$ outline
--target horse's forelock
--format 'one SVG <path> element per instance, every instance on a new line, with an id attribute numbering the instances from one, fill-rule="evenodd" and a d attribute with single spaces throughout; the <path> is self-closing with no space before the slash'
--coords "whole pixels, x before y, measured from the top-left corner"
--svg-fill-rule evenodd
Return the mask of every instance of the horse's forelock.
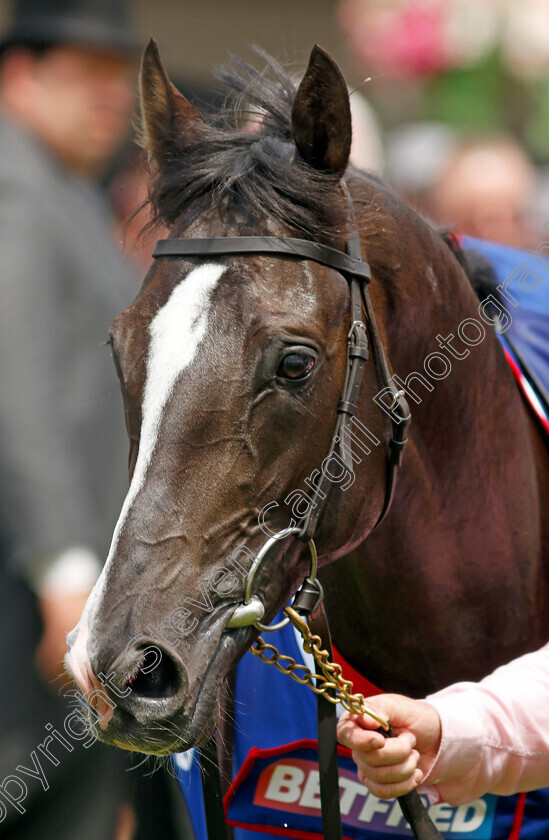
<path id="1" fill-rule="evenodd" d="M 339 179 L 296 160 L 291 127 L 291 111 L 296 89 L 295 81 L 275 60 L 258 50 L 267 65 L 262 72 L 234 59 L 230 69 L 223 70 L 220 75 L 227 93 L 225 103 L 217 112 L 206 117 L 199 131 L 169 137 L 169 152 L 152 174 L 149 198 L 154 220 L 170 227 L 176 223 L 181 231 L 195 218 L 197 209 L 216 207 L 226 210 L 244 210 L 259 219 L 267 217 L 281 222 L 285 228 L 306 238 L 330 241 L 341 233 L 345 223 L 343 202 L 337 188 Z"/>

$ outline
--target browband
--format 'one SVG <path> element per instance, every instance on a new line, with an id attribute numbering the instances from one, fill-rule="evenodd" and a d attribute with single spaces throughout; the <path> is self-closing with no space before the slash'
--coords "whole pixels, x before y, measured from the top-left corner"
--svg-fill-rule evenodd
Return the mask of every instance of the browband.
<path id="1" fill-rule="evenodd" d="M 342 251 L 307 240 L 264 236 L 250 236 L 248 237 L 222 237 L 206 239 L 164 239 L 157 242 L 153 252 L 155 258 L 165 256 L 190 257 L 214 255 L 225 256 L 255 253 L 260 254 L 274 253 L 284 256 L 306 258 L 335 269 L 344 274 L 359 277 L 368 283 L 371 278 L 370 266 L 360 259 L 354 258 Z"/>

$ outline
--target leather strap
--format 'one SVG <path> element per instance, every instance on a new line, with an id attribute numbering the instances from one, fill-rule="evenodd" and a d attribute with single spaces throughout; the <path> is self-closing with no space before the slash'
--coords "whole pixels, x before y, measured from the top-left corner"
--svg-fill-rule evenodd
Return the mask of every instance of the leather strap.
<path id="1" fill-rule="evenodd" d="M 388 445 L 389 451 L 388 455 L 385 497 L 383 507 L 374 528 L 379 526 L 388 512 L 393 500 L 397 477 L 407 439 L 406 434 L 411 421 L 411 412 L 403 390 L 398 390 L 395 385 L 385 356 L 369 291 L 366 286 L 361 286 L 362 296 L 373 346 L 377 349 L 374 359 L 379 383 L 383 389 L 388 389 L 393 399 L 393 407 L 391 411 L 391 434 Z"/>
<path id="2" fill-rule="evenodd" d="M 208 840 L 227 840 L 227 835 L 224 810 L 216 739 L 214 735 L 204 746 L 199 748 L 202 787 Z"/>
<path id="3" fill-rule="evenodd" d="M 297 257 L 308 259 L 333 268 L 342 273 L 359 277 L 368 283 L 371 277 L 370 266 L 359 258 L 354 258 L 342 251 L 307 240 L 264 236 L 251 236 L 247 237 L 225 237 L 197 239 L 166 239 L 157 241 L 152 257 L 173 256 L 182 257 L 229 256 L 233 255 L 274 253 L 280 256 Z"/>
<path id="4" fill-rule="evenodd" d="M 320 776 L 320 800 L 322 815 L 322 828 L 324 836 L 333 840 L 341 840 L 342 834 L 341 814 L 339 803 L 339 783 L 337 753 L 337 725 L 336 706 L 317 693 L 318 757 L 318 768 Z M 413 790 L 405 795 L 398 797 L 399 804 L 416 840 L 444 840 L 432 821 L 417 791 Z M 322 638 L 322 646 L 327 650 L 331 662 L 333 658 L 332 644 L 324 604 L 320 604 L 316 611 L 309 617 L 309 626 L 312 633 Z M 389 738 L 394 737 L 392 730 L 378 729 L 382 734 Z"/>
<path id="5" fill-rule="evenodd" d="M 356 412 L 360 393 L 364 367 L 369 355 L 367 329 L 370 335 L 379 384 L 391 393 L 394 405 L 391 414 L 391 433 L 388 444 L 386 488 L 383 506 L 374 528 L 379 526 L 389 511 L 394 495 L 398 473 L 407 439 L 406 435 L 411 419 L 411 413 L 403 391 L 396 388 L 387 362 L 367 284 L 355 276 L 351 276 L 349 283 L 351 300 L 351 327 L 348 337 L 346 373 L 341 401 L 338 406 L 338 416 L 327 460 L 336 452 L 349 471 L 353 472 L 352 438 L 349 434 L 349 425 Z M 300 539 L 307 540 L 313 538 L 323 507 L 322 502 L 326 499 L 332 482 L 327 475 L 321 473 L 316 482 L 309 511 L 302 524 Z M 362 256 L 360 240 L 356 231 L 348 237 L 347 248 L 353 261 L 362 262 Z M 366 318 L 363 317 L 363 306 Z"/>
<path id="6" fill-rule="evenodd" d="M 339 456 L 349 471 L 353 472 L 352 440 L 347 429 L 356 411 L 360 394 L 364 368 L 369 355 L 367 332 L 363 320 L 362 297 L 361 288 L 363 284 L 361 280 L 352 276 L 349 281 L 351 301 L 351 325 L 347 340 L 347 363 L 342 395 L 337 409 L 338 415 L 329 451 L 325 460 L 329 462 L 330 457 L 335 453 Z M 307 541 L 313 537 L 324 506 L 323 502 L 326 498 L 333 483 L 326 473 L 320 473 L 315 485 L 308 513 L 302 520 L 299 538 Z"/>
<path id="7" fill-rule="evenodd" d="M 342 830 L 339 796 L 339 783 L 337 753 L 337 727 L 336 706 L 328 701 L 321 695 L 317 695 L 318 750 L 322 821 L 324 837 L 330 840 L 342 840 Z M 432 821 L 417 791 L 398 797 L 399 804 L 416 840 L 444 840 Z M 310 631 L 321 638 L 323 648 L 328 651 L 330 661 L 334 661 L 330 634 L 324 607 L 322 603 L 309 618 Z M 387 737 L 394 737 L 392 730 L 386 731 L 380 728 L 380 732 Z"/>
<path id="8" fill-rule="evenodd" d="M 336 706 L 319 693 L 317 699 L 318 760 L 319 764 L 320 792 L 323 835 L 330 840 L 342 840 L 342 826 L 340 809 L 338 763 L 337 750 L 337 725 Z M 312 633 L 318 635 L 322 640 L 323 646 L 328 652 L 331 662 L 333 657 L 330 635 L 324 606 L 322 602 L 317 609 L 309 618 L 309 625 Z"/>
<path id="9" fill-rule="evenodd" d="M 418 793 L 415 790 L 407 794 L 398 798 L 399 803 L 405 818 L 411 827 L 415 840 L 444 840 L 444 839 L 432 821 Z"/>

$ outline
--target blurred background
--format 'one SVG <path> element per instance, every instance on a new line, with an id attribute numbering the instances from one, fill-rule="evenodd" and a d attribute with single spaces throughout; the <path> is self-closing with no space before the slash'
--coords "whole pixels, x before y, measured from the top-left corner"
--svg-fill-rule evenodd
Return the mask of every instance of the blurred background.
<path id="1" fill-rule="evenodd" d="M 524 247 L 535 245 L 549 213 L 549 0 L 298 0 L 231 0 L 230 4 L 221 0 L 131 0 L 134 28 L 144 45 L 151 35 L 158 41 L 167 68 L 180 87 L 193 101 L 215 101 L 216 83 L 212 71 L 232 54 L 255 61 L 250 45 L 257 43 L 300 72 L 315 41 L 327 49 L 339 63 L 352 91 L 356 137 L 353 158 L 360 166 L 377 169 L 406 199 L 438 223 L 452 225 L 467 233 Z M 115 183 L 115 200 L 123 217 L 133 205 L 132 195 L 140 190 L 139 178 L 126 185 L 126 174 Z M 0 27 L 9 19 L 10 0 L 0 0 Z"/>

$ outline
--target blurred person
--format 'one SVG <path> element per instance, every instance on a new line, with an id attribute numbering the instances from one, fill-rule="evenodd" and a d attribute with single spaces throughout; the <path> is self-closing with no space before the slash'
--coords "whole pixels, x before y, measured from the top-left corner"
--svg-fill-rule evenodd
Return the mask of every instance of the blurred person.
<path id="1" fill-rule="evenodd" d="M 431 195 L 432 189 L 454 154 L 458 146 L 458 139 L 456 131 L 445 123 L 434 121 L 417 121 L 402 125 L 392 130 L 387 137 L 387 144 L 385 177 L 402 198 L 418 212 L 425 216 L 431 216 Z"/>
<path id="2" fill-rule="evenodd" d="M 150 171 L 144 150 L 133 143 L 119 162 L 108 182 L 107 189 L 114 213 L 114 235 L 124 254 L 134 265 L 138 276 L 143 277 L 150 267 L 153 259 L 152 254 L 156 241 L 169 235 L 169 229 L 156 220 L 151 224 L 151 214 L 148 200 Z"/>
<path id="3" fill-rule="evenodd" d="M 124 253 L 135 263 L 137 272 L 143 277 L 152 262 L 152 253 L 156 239 L 167 235 L 167 231 L 160 231 L 160 228 L 155 226 L 154 235 L 148 226 L 150 215 L 147 202 L 149 173 L 147 162 L 143 150 L 134 146 L 128 152 L 123 164 L 119 166 L 108 185 L 108 192 L 114 211 L 114 226 L 115 238 L 120 244 Z"/>
<path id="4" fill-rule="evenodd" d="M 133 833 L 125 757 L 68 734 L 65 724 L 71 709 L 59 692 L 66 632 L 74 625 L 99 573 L 126 484 L 124 432 L 114 368 L 105 344 L 111 319 L 130 302 L 135 286 L 134 274 L 115 246 L 106 204 L 96 182 L 127 133 L 134 101 L 135 44 L 124 0 L 16 0 L 12 26 L 0 40 L 0 286 L 0 671 L 4 687 L 0 702 L 0 836 L 16 840 L 32 838 L 129 840 Z"/>
<path id="5" fill-rule="evenodd" d="M 135 265 L 139 277 L 144 276 L 152 262 L 152 253 L 157 240 L 169 236 L 169 229 L 156 220 L 151 225 L 151 214 L 148 199 L 149 191 L 150 169 L 146 151 L 133 139 L 116 159 L 107 179 L 108 195 L 114 211 L 114 224 L 115 238 L 120 244 L 124 253 Z M 209 86 L 194 83 L 190 84 L 186 79 L 177 79 L 176 86 L 192 103 L 196 103 L 197 107 L 214 110 L 220 106 L 219 92 Z M 247 124 L 247 130 L 254 131 L 260 117 L 257 113 Z M 371 149 L 377 149 L 375 134 L 371 140 Z M 369 127 L 366 121 L 364 132 Z"/>
<path id="6" fill-rule="evenodd" d="M 450 225 L 460 233 L 524 249 L 534 248 L 539 239 L 532 220 L 536 181 L 536 169 L 518 142 L 503 136 L 464 142 L 456 151 L 429 190 L 428 204 L 430 215 L 437 224 Z"/>

